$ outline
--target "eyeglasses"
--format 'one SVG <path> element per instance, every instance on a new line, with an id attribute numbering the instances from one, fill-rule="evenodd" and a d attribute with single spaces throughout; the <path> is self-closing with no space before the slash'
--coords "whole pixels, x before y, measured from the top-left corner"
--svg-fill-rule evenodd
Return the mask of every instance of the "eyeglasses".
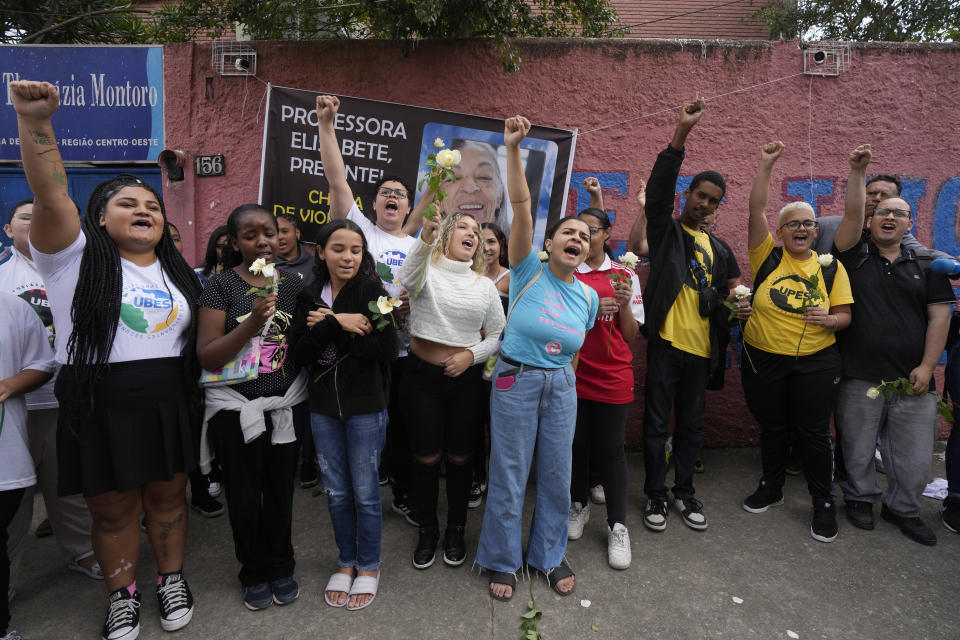
<path id="1" fill-rule="evenodd" d="M 602 227 L 596 226 L 590 226 L 588 228 L 591 234 L 591 235 L 596 234 L 602 229 Z"/>
<path id="2" fill-rule="evenodd" d="M 894 209 L 876 209 L 874 215 L 881 217 L 886 217 L 892 214 L 896 218 L 903 218 L 905 219 L 910 217 L 910 210 Z"/>
<path id="3" fill-rule="evenodd" d="M 785 227 L 791 230 L 797 230 L 802 226 L 805 230 L 810 230 L 818 227 L 818 223 L 814 220 L 806 219 L 808 220 L 792 220 L 780 226 L 781 229 Z"/>
<path id="4" fill-rule="evenodd" d="M 393 195 L 400 199 L 406 199 L 408 196 L 408 192 L 404 189 L 395 189 L 383 187 L 378 190 L 379 195 L 386 197 Z"/>

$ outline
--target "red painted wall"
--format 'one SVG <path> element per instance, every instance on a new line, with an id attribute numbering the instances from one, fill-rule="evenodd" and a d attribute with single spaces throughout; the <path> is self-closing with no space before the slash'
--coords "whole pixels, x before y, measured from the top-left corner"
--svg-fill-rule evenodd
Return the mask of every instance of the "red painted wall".
<path id="1" fill-rule="evenodd" d="M 187 152 L 187 181 L 165 187 L 169 214 L 183 232 L 186 254 L 200 260 L 210 230 L 223 223 L 231 208 L 257 198 L 266 83 L 499 117 L 522 113 L 538 124 L 581 130 L 573 169 L 580 174 L 599 175 L 606 185 L 606 208 L 616 213 L 612 240 L 624 241 L 637 212 L 633 196 L 638 180 L 647 178 L 656 154 L 669 142 L 677 111 L 664 111 L 698 95 L 709 99 L 706 113 L 688 141 L 684 177 L 710 167 L 726 175 L 729 185 L 717 232 L 735 248 L 743 271 L 750 272 L 746 255 L 746 203 L 761 144 L 771 139 L 782 139 L 788 146 L 774 173 L 770 212 L 801 196 L 792 182 L 813 180 L 822 193 L 816 199 L 820 215 L 841 214 L 849 151 L 858 144 L 871 143 L 875 154 L 870 173 L 896 173 L 912 181 L 918 219 L 916 234 L 922 242 L 957 255 L 960 243 L 956 225 L 960 171 L 960 45 L 870 45 L 853 48 L 851 69 L 837 78 L 801 76 L 804 62 L 795 42 L 704 43 L 632 40 L 539 40 L 522 42 L 523 69 L 513 77 L 503 73 L 490 47 L 478 42 L 423 42 L 406 58 L 396 44 L 380 41 L 285 43 L 249 43 L 258 52 L 258 78 L 217 77 L 210 67 L 210 44 L 182 44 L 165 46 L 167 146 Z M 736 364 L 727 374 L 727 390 L 709 393 L 704 434 L 708 445 L 719 446 L 757 442 L 758 429 L 745 407 Z M 192 176 L 193 155 L 225 154 L 227 176 L 197 179 Z M 628 442 L 639 443 L 645 359 L 637 357 L 637 399 L 628 427 Z M 586 206 L 571 183 L 569 213 Z M 798 392 L 797 411 L 806 402 Z"/>

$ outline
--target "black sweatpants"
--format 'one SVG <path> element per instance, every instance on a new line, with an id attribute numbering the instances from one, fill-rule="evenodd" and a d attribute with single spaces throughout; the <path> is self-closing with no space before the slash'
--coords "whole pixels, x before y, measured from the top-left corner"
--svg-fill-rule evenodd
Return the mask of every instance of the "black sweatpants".
<path id="1" fill-rule="evenodd" d="M 625 423 L 630 404 L 611 404 L 578 398 L 576 430 L 574 434 L 571 485 L 571 502 L 579 502 L 583 505 L 588 505 L 591 474 L 595 466 L 605 493 L 608 526 L 612 528 L 615 523 L 626 524 L 627 467 L 624 449 Z"/>

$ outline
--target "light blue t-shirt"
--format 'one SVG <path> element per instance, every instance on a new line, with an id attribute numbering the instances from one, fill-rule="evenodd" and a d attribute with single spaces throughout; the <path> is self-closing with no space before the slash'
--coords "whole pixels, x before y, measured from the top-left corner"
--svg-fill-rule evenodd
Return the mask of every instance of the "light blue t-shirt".
<path id="1" fill-rule="evenodd" d="M 569 284 L 557 278 L 538 258 L 532 248 L 526 258 L 512 268 L 509 288 L 510 300 L 516 300 L 524 286 L 542 270 L 541 275 L 519 299 L 509 315 L 501 351 L 509 359 L 529 365 L 547 368 L 559 368 L 568 365 L 583 343 L 586 331 L 593 327 L 599 301 L 597 293 L 577 280 Z"/>

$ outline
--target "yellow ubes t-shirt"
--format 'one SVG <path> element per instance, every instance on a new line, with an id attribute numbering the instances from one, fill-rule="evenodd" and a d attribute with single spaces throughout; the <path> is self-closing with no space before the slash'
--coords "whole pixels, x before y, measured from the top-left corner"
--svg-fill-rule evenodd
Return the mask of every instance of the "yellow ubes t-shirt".
<path id="1" fill-rule="evenodd" d="M 744 338 L 749 345 L 773 353 L 793 356 L 798 355 L 810 355 L 835 343 L 834 333 L 816 325 L 803 323 L 801 309 L 804 299 L 809 297 L 807 284 L 801 281 L 798 274 L 807 279 L 817 273 L 819 281 L 817 288 L 829 303 L 828 307 L 854 303 L 848 276 L 842 264 L 838 263 L 832 289 L 828 297 L 816 252 L 811 252 L 811 257 L 802 261 L 793 260 L 785 250 L 782 260 L 775 270 L 754 291 L 752 316 L 746 324 Z M 749 251 L 752 275 L 756 278 L 757 271 L 776 246 L 769 232 L 763 243 L 755 249 Z"/>
<path id="2" fill-rule="evenodd" d="M 698 356 L 710 358 L 710 348 L 709 319 L 701 316 L 699 312 L 699 291 L 692 272 L 688 264 L 683 285 L 674 303 L 669 310 L 660 330 L 660 337 L 670 342 L 678 349 Z M 704 271 L 708 286 L 712 284 L 713 254 L 708 235 L 704 232 L 695 231 L 682 224 L 683 230 L 693 237 L 695 246 L 695 256 Z"/>

